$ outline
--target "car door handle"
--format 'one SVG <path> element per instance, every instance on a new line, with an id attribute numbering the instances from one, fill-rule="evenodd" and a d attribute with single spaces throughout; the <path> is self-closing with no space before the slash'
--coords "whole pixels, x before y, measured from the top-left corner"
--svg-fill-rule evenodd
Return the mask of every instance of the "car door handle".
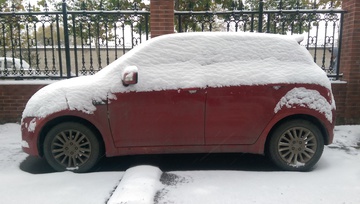
<path id="1" fill-rule="evenodd" d="M 284 86 L 278 85 L 277 86 L 273 86 L 273 89 L 278 90 L 282 88 Z"/>
<path id="2" fill-rule="evenodd" d="M 106 105 L 106 101 L 100 101 L 94 100 L 93 99 L 92 104 L 96 106 L 97 105 Z"/>
<path id="3" fill-rule="evenodd" d="M 197 91 L 200 89 L 198 88 L 186 88 L 184 89 L 179 89 L 182 91 L 186 91 L 190 93 L 190 94 L 194 94 L 198 92 Z"/>

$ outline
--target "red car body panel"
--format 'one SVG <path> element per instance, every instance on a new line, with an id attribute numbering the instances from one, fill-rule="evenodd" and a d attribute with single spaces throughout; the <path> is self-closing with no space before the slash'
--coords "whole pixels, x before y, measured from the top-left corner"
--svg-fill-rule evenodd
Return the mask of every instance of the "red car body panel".
<path id="1" fill-rule="evenodd" d="M 24 151 L 30 155 L 41 156 L 42 137 L 45 133 L 47 125 L 59 120 L 66 120 L 70 118 L 80 118 L 92 125 L 98 130 L 104 142 L 107 156 L 113 156 L 135 154 L 184 153 L 225 152 L 240 152 L 264 154 L 266 140 L 271 130 L 277 123 L 285 118 L 297 115 L 306 115 L 315 118 L 325 131 L 327 144 L 332 143 L 334 122 L 330 122 L 323 113 L 303 106 L 295 106 L 290 108 L 284 107 L 276 113 L 274 109 L 276 105 L 285 94 L 295 87 L 303 87 L 307 89 L 316 90 L 332 105 L 332 96 L 329 90 L 319 85 L 307 84 L 270 84 L 272 85 L 226 87 L 198 89 L 197 88 L 146 92 L 136 92 L 116 93 L 117 100 L 109 100 L 105 105 L 98 105 L 96 110 L 93 114 L 89 114 L 74 110 L 64 110 L 50 115 L 45 118 L 35 118 L 36 126 L 33 131 L 29 131 L 28 125 L 33 118 L 24 118 L 22 122 L 22 132 L 23 140 L 27 142 L 29 147 L 23 147 Z M 335 111 L 332 109 L 333 121 L 335 118 Z"/>
<path id="2" fill-rule="evenodd" d="M 204 145 L 204 125 L 205 103 L 205 89 L 189 89 L 187 90 L 173 90 L 149 92 L 133 92 L 116 94 L 117 100 L 109 103 L 109 118 L 116 147 L 156 146 L 179 145 Z"/>
<path id="3" fill-rule="evenodd" d="M 207 88 L 206 113 L 205 133 L 206 137 L 205 139 L 207 145 L 227 144 L 252 144 L 256 141 L 266 125 L 270 121 L 274 114 L 274 108 L 277 102 L 274 99 L 274 90 L 272 86 L 236 86 L 234 87 L 212 88 Z"/>

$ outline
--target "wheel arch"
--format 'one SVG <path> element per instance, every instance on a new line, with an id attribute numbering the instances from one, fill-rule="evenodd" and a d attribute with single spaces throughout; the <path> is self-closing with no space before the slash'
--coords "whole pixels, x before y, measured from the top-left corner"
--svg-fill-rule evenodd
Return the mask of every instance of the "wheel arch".
<path id="1" fill-rule="evenodd" d="M 324 140 L 324 144 L 327 145 L 330 143 L 329 138 L 329 134 L 325 126 L 320 120 L 313 116 L 304 114 L 297 114 L 295 115 L 291 115 L 283 118 L 276 123 L 271 129 L 268 133 L 268 136 L 266 137 L 265 148 L 264 146 L 265 154 L 269 153 L 268 152 L 269 144 L 271 137 L 272 133 L 281 125 L 286 122 L 293 120 L 300 120 L 298 119 L 309 121 L 319 128 L 319 129 L 321 132 Z"/>
<path id="2" fill-rule="evenodd" d="M 47 134 L 54 126 L 63 122 L 71 122 L 80 123 L 80 124 L 84 125 L 93 131 L 97 138 L 100 143 L 101 149 L 103 151 L 105 151 L 105 147 L 104 140 L 101 134 L 101 133 L 96 126 L 89 121 L 83 118 L 76 116 L 60 116 L 62 117 L 57 117 L 47 122 L 43 127 L 39 135 L 38 146 L 39 154 L 42 158 L 44 156 L 44 152 L 43 147 L 44 141 Z"/>

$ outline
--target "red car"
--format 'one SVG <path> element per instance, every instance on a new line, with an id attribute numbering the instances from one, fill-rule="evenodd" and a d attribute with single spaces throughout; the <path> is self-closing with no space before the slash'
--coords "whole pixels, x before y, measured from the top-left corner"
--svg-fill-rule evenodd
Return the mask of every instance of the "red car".
<path id="1" fill-rule="evenodd" d="M 306 171 L 311 169 L 321 157 L 324 146 L 332 142 L 335 117 L 335 104 L 331 90 L 331 85 L 325 73 L 314 62 L 307 50 L 298 44 L 299 39 L 289 36 L 266 34 L 240 33 L 187 33 L 166 35 L 152 39 L 135 48 L 96 74 L 57 82 L 49 85 L 40 90 L 29 100 L 23 113 L 22 126 L 22 146 L 24 151 L 31 155 L 44 157 L 56 171 L 88 172 L 104 155 L 108 157 L 124 155 L 147 154 L 187 153 L 243 152 L 268 155 L 274 163 L 284 170 Z"/>

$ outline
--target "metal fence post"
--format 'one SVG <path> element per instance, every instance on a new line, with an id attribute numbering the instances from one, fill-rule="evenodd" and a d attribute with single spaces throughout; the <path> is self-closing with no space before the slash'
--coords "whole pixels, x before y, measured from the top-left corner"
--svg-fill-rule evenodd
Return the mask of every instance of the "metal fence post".
<path id="1" fill-rule="evenodd" d="M 71 76 L 71 70 L 70 55 L 69 38 L 68 28 L 68 24 L 67 7 L 66 0 L 63 0 L 62 7 L 63 18 L 64 34 L 65 54 L 66 58 L 66 62 L 67 78 L 70 78 Z"/>
<path id="2" fill-rule="evenodd" d="M 145 17 L 145 24 L 146 36 L 146 40 L 148 40 L 149 36 L 149 28 L 148 24 L 149 20 L 149 15 L 146 14 Z"/>
<path id="3" fill-rule="evenodd" d="M 340 58 L 342 46 L 342 41 L 343 29 L 343 25 L 344 13 L 341 13 L 340 22 L 339 36 L 338 49 L 337 57 L 336 61 L 337 59 L 336 68 L 336 80 L 339 80 L 339 78 L 340 70 L 339 72 L 340 66 L 340 60 L 341 60 Z"/>
<path id="4" fill-rule="evenodd" d="M 261 33 L 262 33 L 263 21 L 263 4 L 264 4 L 263 0 L 260 0 L 259 3 L 259 17 L 258 22 L 259 20 L 258 25 L 258 32 Z"/>

